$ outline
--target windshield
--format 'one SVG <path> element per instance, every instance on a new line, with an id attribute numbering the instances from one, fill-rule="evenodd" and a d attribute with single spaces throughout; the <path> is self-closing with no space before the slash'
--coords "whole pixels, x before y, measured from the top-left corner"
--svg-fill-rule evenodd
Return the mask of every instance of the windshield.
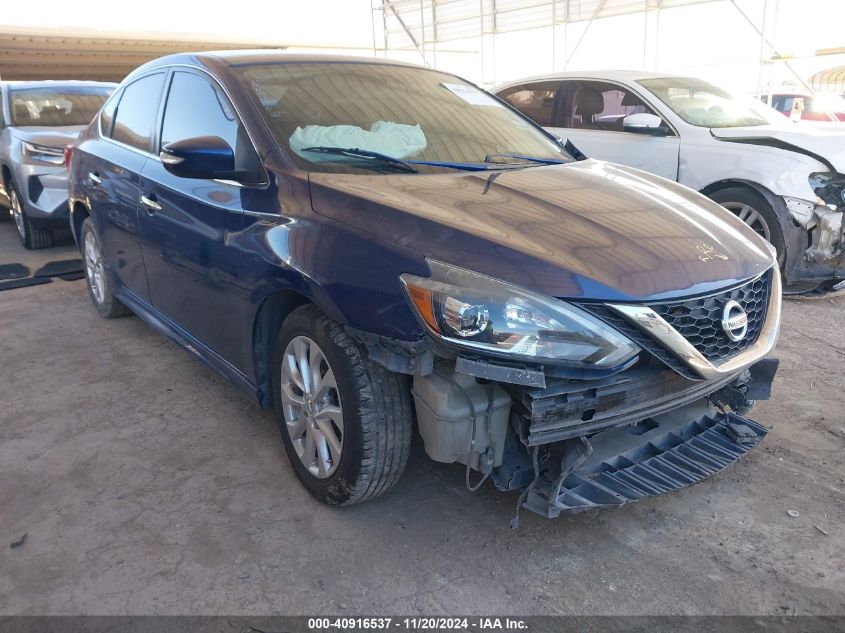
<path id="1" fill-rule="evenodd" d="M 543 164 L 525 157 L 553 162 L 570 161 L 571 157 L 533 125 L 488 94 L 452 75 L 418 68 L 354 62 L 282 62 L 267 64 L 247 64 L 234 69 L 253 97 L 280 146 L 304 170 L 358 173 L 362 170 L 390 171 L 384 158 L 400 159 L 420 172 L 441 172 L 446 169 L 513 164 L 522 167 Z M 357 156 L 340 148 L 361 150 Z M 382 160 L 373 160 L 375 154 L 381 155 Z"/>
<path id="2" fill-rule="evenodd" d="M 91 122 L 113 89 L 108 87 L 98 88 L 27 88 L 13 89 L 10 94 L 12 126 L 41 126 L 56 127 L 86 125 Z"/>
<path id="3" fill-rule="evenodd" d="M 753 126 L 765 125 L 770 123 L 757 108 L 751 105 L 748 98 L 735 96 L 702 80 L 691 78 L 674 77 L 642 80 L 638 82 L 652 93 L 687 123 L 700 127 L 719 128 Z"/>

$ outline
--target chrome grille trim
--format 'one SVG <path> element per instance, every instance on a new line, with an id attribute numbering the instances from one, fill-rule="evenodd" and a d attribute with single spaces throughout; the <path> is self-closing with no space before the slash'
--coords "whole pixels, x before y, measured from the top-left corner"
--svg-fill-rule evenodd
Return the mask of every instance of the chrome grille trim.
<path id="1" fill-rule="evenodd" d="M 755 342 L 743 351 L 721 362 L 711 362 L 691 343 L 650 307 L 645 305 L 607 304 L 614 311 L 628 320 L 664 346 L 704 379 L 711 379 L 740 370 L 765 356 L 774 347 L 779 334 L 781 315 L 781 280 L 779 271 L 776 267 L 771 270 L 771 284 L 765 321 Z"/>

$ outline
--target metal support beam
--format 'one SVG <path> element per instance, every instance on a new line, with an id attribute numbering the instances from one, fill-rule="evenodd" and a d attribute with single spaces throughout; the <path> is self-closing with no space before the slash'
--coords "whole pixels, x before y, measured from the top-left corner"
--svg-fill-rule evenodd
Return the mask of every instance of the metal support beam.
<path id="1" fill-rule="evenodd" d="M 774 56 L 779 57 L 780 53 L 775 48 L 773 44 L 766 38 L 764 34 L 736 2 L 736 0 L 730 0 L 731 3 L 750 26 L 757 32 L 760 37 L 762 42 L 771 49 Z M 784 59 L 784 64 L 804 88 L 814 96 L 815 92 L 793 67 L 789 62 Z"/>
<path id="2" fill-rule="evenodd" d="M 603 8 L 607 0 L 601 0 L 595 9 L 585 28 L 572 51 L 566 60 L 565 67 L 566 68 L 579 47 L 594 21 Z"/>
<path id="3" fill-rule="evenodd" d="M 410 29 L 409 29 L 397 10 L 395 8 L 390 0 L 383 0 L 382 5 L 384 13 L 384 7 L 389 8 L 391 12 L 409 38 L 419 54 L 421 55 L 424 65 L 428 67 L 430 66 L 426 57 L 424 49 L 420 45 Z M 386 43 L 384 48 L 387 48 Z"/>
<path id="4" fill-rule="evenodd" d="M 763 73 L 764 60 L 766 41 L 765 35 L 767 27 L 769 6 L 769 0 L 763 0 L 763 13 L 760 31 L 760 41 L 758 61 L 757 92 L 757 98 L 759 99 L 762 95 Z"/>

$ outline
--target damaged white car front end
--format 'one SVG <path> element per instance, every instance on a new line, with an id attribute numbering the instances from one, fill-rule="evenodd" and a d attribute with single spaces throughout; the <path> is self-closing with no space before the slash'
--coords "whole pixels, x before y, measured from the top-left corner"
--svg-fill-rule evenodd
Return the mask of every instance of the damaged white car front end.
<path id="1" fill-rule="evenodd" d="M 756 126 L 747 128 L 715 129 L 711 131 L 714 138 L 720 141 L 754 147 L 766 152 L 765 160 L 782 164 L 782 171 L 773 178 L 766 178 L 762 173 L 758 176 L 764 186 L 776 196 L 773 206 L 786 212 L 779 214 L 788 252 L 801 253 L 800 257 L 793 256 L 785 263 L 784 272 L 787 280 L 830 277 L 845 278 L 845 133 L 827 130 L 821 131 L 805 128 L 793 130 L 779 126 Z M 739 173 L 752 171 L 753 167 L 745 165 Z"/>

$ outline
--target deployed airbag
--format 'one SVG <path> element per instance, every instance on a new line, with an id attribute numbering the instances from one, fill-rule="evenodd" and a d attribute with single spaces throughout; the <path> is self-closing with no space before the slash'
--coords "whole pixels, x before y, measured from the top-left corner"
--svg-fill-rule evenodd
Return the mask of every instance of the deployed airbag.
<path id="1" fill-rule="evenodd" d="M 353 125 L 342 125 L 330 126 L 310 125 L 303 127 L 298 127 L 290 137 L 289 144 L 293 151 L 307 160 L 314 162 L 329 160 L 335 161 L 339 160 L 339 156 L 331 156 L 302 150 L 309 147 L 334 147 L 362 149 L 377 152 L 401 159 L 415 155 L 426 147 L 427 141 L 419 125 L 410 125 L 378 120 L 369 130 Z"/>

